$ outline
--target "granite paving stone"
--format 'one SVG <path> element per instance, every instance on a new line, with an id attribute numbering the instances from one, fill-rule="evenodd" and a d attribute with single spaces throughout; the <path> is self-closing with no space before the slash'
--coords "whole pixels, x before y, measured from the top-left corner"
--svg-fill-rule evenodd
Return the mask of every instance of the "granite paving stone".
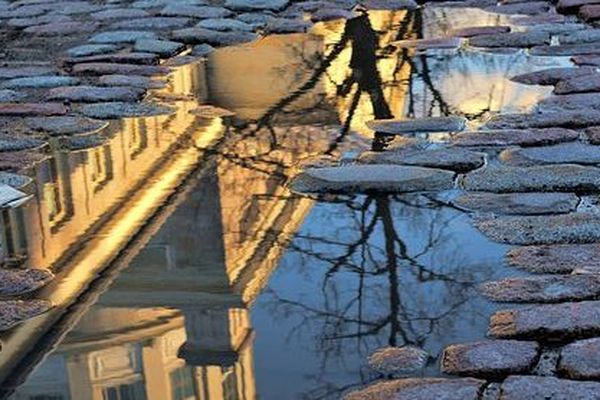
<path id="1" fill-rule="evenodd" d="M 369 367 L 382 374 L 400 376 L 417 373 L 424 368 L 429 358 L 427 352 L 415 346 L 404 346 L 402 347 L 385 347 L 377 350 L 372 354 L 368 358 Z"/>
<path id="2" fill-rule="evenodd" d="M 420 379 L 412 378 L 378 382 L 363 389 L 346 394 L 343 398 L 345 400 L 390 400 L 392 399 L 403 400 L 479 400 L 479 393 L 483 391 L 486 381 L 469 378 L 455 379 L 433 378 L 424 378 Z"/>
<path id="3" fill-rule="evenodd" d="M 588 92 L 600 92 L 600 73 L 593 74 L 587 75 L 565 79 L 558 82 L 555 87 L 554 93 L 559 94 L 566 94 Z"/>
<path id="4" fill-rule="evenodd" d="M 104 32 L 97 34 L 89 39 L 90 43 L 103 44 L 126 43 L 133 43 L 138 40 L 145 39 L 158 39 L 157 35 L 153 32 L 149 31 L 121 30 L 119 31 L 112 31 Z"/>
<path id="5" fill-rule="evenodd" d="M 470 212 L 491 213 L 502 215 L 524 215 L 555 214 L 566 213 L 574 211 L 579 203 L 579 199 L 576 195 L 568 193 L 507 193 L 501 194 L 485 192 L 469 192 L 458 197 L 452 201 L 452 204 L 457 207 Z"/>
<path id="6" fill-rule="evenodd" d="M 178 17 L 146 17 L 148 18 L 130 19 L 117 21 L 111 24 L 110 28 L 114 29 L 145 30 L 166 30 L 180 28 L 190 25 L 194 21 L 192 18 Z M 144 38 L 148 40 L 153 38 Z"/>
<path id="7" fill-rule="evenodd" d="M 103 62 L 112 63 L 133 64 L 150 65 L 158 63 L 158 57 L 155 53 L 141 52 L 119 52 L 115 53 L 111 53 L 96 55 L 82 57 L 78 57 L 62 59 L 61 62 L 66 65 Z"/>
<path id="8" fill-rule="evenodd" d="M 559 127 L 572 128 L 582 128 L 596 125 L 600 125 L 600 110 L 582 110 L 568 110 L 557 112 L 538 113 L 526 114 L 502 114 L 492 117 L 484 126 L 485 129 L 518 129 Z"/>
<path id="9" fill-rule="evenodd" d="M 473 191 L 481 191 L 501 193 L 530 192 L 550 192 L 554 191 L 563 192 L 600 192 L 600 168 L 570 164 L 555 164 L 542 166 L 522 167 L 502 166 L 488 167 L 470 173 L 465 176 L 462 183 L 465 189 Z"/>
<path id="10" fill-rule="evenodd" d="M 48 311 L 53 307 L 51 302 L 44 300 L 4 300 L 0 302 L 0 331 L 6 331 L 27 320 L 40 315 Z"/>
<path id="11" fill-rule="evenodd" d="M 452 189 L 454 173 L 444 170 L 411 166 L 381 165 L 345 165 L 345 166 L 322 168 L 309 168 L 294 178 L 291 186 L 294 191 L 306 193 L 353 193 L 380 192 L 397 193 Z"/>
<path id="12" fill-rule="evenodd" d="M 210 18 L 227 18 L 233 14 L 231 10 L 222 7 L 204 6 L 197 6 L 181 4 L 175 4 L 169 4 L 160 11 L 160 14 L 164 16 L 185 17 L 201 18 L 205 19 Z"/>
<path id="13" fill-rule="evenodd" d="M 546 129 L 526 129 L 516 130 L 512 129 L 502 130 L 487 130 L 463 132 L 453 136 L 450 140 L 453 145 L 467 147 L 502 147 L 516 145 L 525 147 L 534 146 L 548 145 L 577 140 L 580 134 L 574 130 L 559 128 L 548 128 Z"/>
<path id="14" fill-rule="evenodd" d="M 458 132 L 465 129 L 467 120 L 463 117 L 453 116 L 447 117 L 430 117 L 418 119 L 397 120 L 393 119 L 385 120 L 375 120 L 367 122 L 367 126 L 372 130 L 378 132 L 392 134 L 414 133 L 427 132 Z"/>
<path id="15" fill-rule="evenodd" d="M 141 52 L 146 52 L 153 53 L 157 54 L 162 57 L 171 57 L 182 51 L 185 47 L 182 43 L 164 40 L 139 40 L 135 42 L 134 51 Z"/>
<path id="16" fill-rule="evenodd" d="M 78 78 L 66 76 L 39 76 L 35 77 L 15 78 L 0 82 L 0 88 L 11 89 L 40 88 L 51 88 L 55 87 L 76 85 L 81 82 Z"/>
<path id="17" fill-rule="evenodd" d="M 253 32 L 255 28 L 251 25 L 233 18 L 208 18 L 210 19 L 205 19 L 199 22 L 196 26 L 202 28 L 220 31 L 240 31 Z"/>
<path id="18" fill-rule="evenodd" d="M 586 268 L 597 269 L 600 273 L 600 244 L 569 244 L 565 245 L 547 245 L 518 247 L 510 250 L 506 256 L 506 260 L 509 265 L 519 268 L 532 273 L 549 273 L 568 274 L 580 269 Z"/>
<path id="19" fill-rule="evenodd" d="M 32 116 L 37 115 L 63 115 L 68 112 L 68 108 L 64 105 L 60 103 L 52 103 L 46 102 L 44 103 L 4 103 L 0 104 L 0 116 L 12 116 L 16 117 L 32 115 Z"/>
<path id="20" fill-rule="evenodd" d="M 502 33 L 487 35 L 481 35 L 473 37 L 469 39 L 469 44 L 476 47 L 530 47 L 550 43 L 550 34 L 545 32 L 533 31 L 528 32 L 516 32 Z"/>
<path id="21" fill-rule="evenodd" d="M 459 148 L 444 148 L 429 150 L 405 148 L 398 148 L 396 149 L 390 149 L 384 152 L 367 152 L 362 154 L 359 158 L 359 163 L 370 164 L 380 164 L 413 165 L 451 170 L 463 173 L 482 167 L 485 161 L 485 154 L 471 151 Z"/>
<path id="22" fill-rule="evenodd" d="M 569 143 L 564 143 L 551 146 L 520 148 L 514 148 L 506 150 L 500 153 L 499 157 L 506 164 L 522 166 L 532 166 L 544 164 L 569 164 L 600 165 L 600 147 L 579 142 L 571 142 Z"/>
<path id="23" fill-rule="evenodd" d="M 14 296 L 26 294 L 41 288 L 53 280 L 54 274 L 48 270 L 44 269 L 14 269 L 0 268 L 0 296 Z"/>
<path id="24" fill-rule="evenodd" d="M 442 371 L 447 374 L 485 378 L 490 377 L 500 377 L 512 374 L 529 372 L 535 365 L 539 356 L 540 347 L 536 342 L 509 340 L 485 340 L 483 341 L 452 345 L 445 348 L 442 358 Z"/>
<path id="25" fill-rule="evenodd" d="M 84 63 L 73 65 L 72 72 L 77 75 L 103 75 L 112 74 L 129 75 L 127 74 L 144 76 L 165 75 L 171 71 L 168 67 L 161 66 L 139 65 L 135 64 L 127 64 L 103 62 L 97 62 L 93 63 Z"/>
<path id="26" fill-rule="evenodd" d="M 489 334 L 493 337 L 504 338 L 522 338 L 550 341 L 560 341 L 573 339 L 594 337 L 600 334 L 600 301 L 583 301 L 555 304 L 533 305 L 515 309 L 498 311 L 491 318 Z"/>
<path id="27" fill-rule="evenodd" d="M 51 100 L 58 100 L 74 102 L 96 102 L 119 101 L 123 101 L 127 102 L 140 100 L 145 93 L 144 89 L 132 87 L 104 87 L 81 85 L 83 86 L 53 88 L 47 93 L 47 98 Z"/>
<path id="28" fill-rule="evenodd" d="M 475 223 L 476 227 L 492 240 L 502 243 L 517 245 L 592 243 L 600 240 L 600 216 L 589 213 L 572 213 L 570 214 L 527 216 L 503 216 L 495 218 L 478 219 Z"/>
<path id="29" fill-rule="evenodd" d="M 528 303 L 552 303 L 568 301 L 594 300 L 600 298 L 600 275 L 580 274 L 578 275 L 546 275 L 529 277 L 509 278 L 497 281 L 486 282 L 480 286 L 480 291 L 486 296 L 494 301 L 501 302 Z"/>
<path id="30" fill-rule="evenodd" d="M 104 103 L 100 103 L 85 105 L 78 110 L 84 115 L 91 118 L 104 119 L 113 119 L 135 117 L 148 117 L 174 114 L 175 109 L 165 106 L 149 103 L 135 103 L 113 102 L 106 102 Z"/>
<path id="31" fill-rule="evenodd" d="M 57 117 L 33 117 L 25 118 L 23 121 L 27 127 L 35 131 L 44 132 L 52 136 L 72 135 L 93 133 L 102 130 L 108 126 L 108 122 L 73 116 L 61 116 Z"/>
<path id="32" fill-rule="evenodd" d="M 259 37 L 256 34 L 248 32 L 242 32 L 236 31 L 224 32 L 195 27 L 193 28 L 186 28 L 178 30 L 172 31 L 172 39 L 178 41 L 190 44 L 202 44 L 206 43 L 212 45 L 221 46 L 225 46 L 254 41 Z"/>
<path id="33" fill-rule="evenodd" d="M 149 78 L 144 76 L 128 75 L 103 75 L 98 78 L 98 84 L 104 86 L 121 86 L 125 87 L 128 86 L 140 88 L 151 89 L 162 88 L 166 86 L 166 83 L 163 81 Z"/>
<path id="34" fill-rule="evenodd" d="M 86 45 L 82 45 L 73 47 L 67 50 L 67 54 L 71 57 L 84 57 L 115 52 L 115 51 L 119 50 L 119 46 L 110 44 L 90 44 Z"/>
<path id="35" fill-rule="evenodd" d="M 586 76 L 595 73 L 595 68 L 587 67 L 572 68 L 572 67 L 560 67 L 558 68 L 552 68 L 536 71 L 515 76 L 512 77 L 511 80 L 518 83 L 533 85 L 555 85 L 560 81 L 576 77 Z"/>
<path id="36" fill-rule="evenodd" d="M 511 376 L 502 383 L 500 400 L 584 400 L 600 400 L 600 383 L 592 382 L 582 382 L 559 379 L 552 377 L 526 376 Z"/>
<path id="37" fill-rule="evenodd" d="M 600 380 L 600 338 L 593 338 L 570 343 L 561 350 L 558 368 L 562 375 L 570 379 L 593 380 Z"/>

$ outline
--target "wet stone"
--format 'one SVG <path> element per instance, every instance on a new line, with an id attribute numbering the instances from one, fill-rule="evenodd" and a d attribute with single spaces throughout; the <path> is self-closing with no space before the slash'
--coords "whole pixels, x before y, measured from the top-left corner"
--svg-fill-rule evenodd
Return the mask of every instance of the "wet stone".
<path id="1" fill-rule="evenodd" d="M 215 19 L 205 19 L 199 22 L 196 26 L 202 28 L 220 31 L 240 31 L 253 32 L 255 28 L 251 25 L 235 19 L 225 18 L 217 18 Z"/>
<path id="2" fill-rule="evenodd" d="M 449 374 L 465 376 L 482 377 L 500 377 L 511 374 L 528 372 L 535 366 L 539 353 L 539 345 L 534 342 L 507 340 L 488 340 L 471 343 L 451 345 L 445 349 L 442 358 L 442 371 Z"/>
<path id="3" fill-rule="evenodd" d="M 567 110 L 559 112 L 536 113 L 530 114 L 500 114 L 490 119 L 484 126 L 487 129 L 516 129 L 539 128 L 557 127 L 574 128 L 581 128 L 596 125 L 600 125 L 600 111 L 584 109 L 580 111 L 574 110 Z"/>
<path id="4" fill-rule="evenodd" d="M 90 17 L 96 20 L 102 20 L 100 21 L 115 19 L 119 19 L 140 18 L 147 17 L 151 15 L 150 13 L 142 9 L 130 8 L 115 8 L 101 11 L 90 14 Z"/>
<path id="5" fill-rule="evenodd" d="M 505 33 L 486 35 L 482 35 L 473 37 L 469 40 L 469 44 L 476 47 L 528 47 L 545 44 L 550 42 L 550 34 L 544 32 L 532 31 L 527 32 L 515 32 Z"/>
<path id="6" fill-rule="evenodd" d="M 193 46 L 191 54 L 194 56 L 202 57 L 206 57 L 207 56 L 214 51 L 215 51 L 215 48 L 207 44 L 201 44 L 199 45 Z"/>
<path id="7" fill-rule="evenodd" d="M 373 384 L 364 389 L 352 392 L 343 397 L 344 400 L 388 400 L 392 399 L 405 400 L 423 400 L 427 399 L 446 400 L 479 400 L 479 394 L 483 389 L 486 382 L 470 378 L 456 379 L 432 378 L 409 378 L 381 382 Z"/>
<path id="8" fill-rule="evenodd" d="M 44 313 L 51 309 L 52 305 L 49 301 L 41 300 L 7 300 L 3 301 L 0 301 L 0 331 L 6 331 L 21 323 Z"/>
<path id="9" fill-rule="evenodd" d="M 134 46 L 134 51 L 154 53 L 159 55 L 163 57 L 170 57 L 182 51 L 185 47 L 182 43 L 170 41 L 162 40 L 138 40 Z"/>
<path id="10" fill-rule="evenodd" d="M 600 145 L 600 127 L 591 127 L 593 128 L 588 128 L 585 132 L 586 135 L 590 143 L 596 145 Z"/>
<path id="11" fill-rule="evenodd" d="M 475 27 L 470 27 L 458 29 L 453 30 L 449 32 L 450 37 L 451 36 L 467 38 L 484 35 L 494 35 L 503 33 L 507 33 L 510 31 L 510 27 L 506 26 L 477 26 Z"/>
<path id="12" fill-rule="evenodd" d="M 558 39 L 561 44 L 578 44 L 583 43 L 596 42 L 600 41 L 600 29 L 586 29 L 573 32 L 564 33 L 559 35 Z"/>
<path id="13" fill-rule="evenodd" d="M 399 376 L 417 373 L 425 367 L 429 356 L 424 350 L 413 346 L 406 346 L 404 347 L 385 347 L 374 352 L 368 359 L 368 364 L 370 368 L 382 374 Z"/>
<path id="14" fill-rule="evenodd" d="M 527 166 L 531 166 L 543 164 L 557 164 L 566 163 L 572 164 L 595 165 L 600 164 L 600 147 L 579 142 L 574 142 L 570 143 L 565 143 L 552 146 L 521 148 L 515 148 L 506 150 L 500 153 L 500 159 L 504 162 L 511 165 Z"/>
<path id="15" fill-rule="evenodd" d="M 311 20 L 314 22 L 326 21 L 342 19 L 351 19 L 355 17 L 355 15 L 352 11 L 339 8 L 329 7 L 324 7 L 314 11 L 311 15 Z"/>
<path id="16" fill-rule="evenodd" d="M 406 165 L 412 165 L 452 170 L 458 172 L 467 172 L 483 166 L 485 159 L 485 154 L 470 151 L 458 148 L 446 148 L 430 150 L 403 148 L 399 148 L 382 152 L 367 152 L 362 154 L 359 159 L 360 162 L 366 164 L 383 164 Z"/>
<path id="17" fill-rule="evenodd" d="M 225 18 L 231 16 L 233 13 L 226 8 L 221 7 L 203 6 L 196 6 L 181 4 L 169 4 L 159 12 L 164 16 L 184 17 L 205 18 Z"/>
<path id="18" fill-rule="evenodd" d="M 22 67 L 0 67 L 0 79 L 9 79 L 27 77 L 42 76 L 53 75 L 57 72 L 53 68 L 47 67 L 24 66 Z"/>
<path id="19" fill-rule="evenodd" d="M 457 146 L 472 147 L 486 147 L 507 146 L 514 145 L 525 146 L 548 145 L 577 140 L 579 136 L 577 131 L 559 128 L 549 128 L 547 129 L 502 130 L 486 130 L 470 132 L 465 132 L 455 135 L 451 139 L 451 143 Z"/>
<path id="20" fill-rule="evenodd" d="M 574 94 L 551 96 L 539 102 L 537 106 L 538 111 L 545 113 L 558 112 L 565 110 L 572 110 L 589 109 L 600 110 L 600 93 L 578 93 Z"/>
<path id="21" fill-rule="evenodd" d="M 277 18 L 272 20 L 267 24 L 265 28 L 266 32 L 275 34 L 296 33 L 301 33 L 306 32 L 312 27 L 311 23 L 306 21 L 295 19 Z"/>
<path id="22" fill-rule="evenodd" d="M 0 296 L 14 296 L 26 294 L 36 290 L 48 284 L 55 276 L 48 270 L 42 269 L 12 269 L 0 268 Z"/>
<path id="23" fill-rule="evenodd" d="M 147 17 L 149 18 L 131 19 L 118 21 L 111 24 L 111 29 L 132 29 L 165 30 L 186 27 L 193 21 L 191 18 L 179 17 Z"/>
<path id="24" fill-rule="evenodd" d="M 592 43 L 580 44 L 568 44 L 552 46 L 547 45 L 534 47 L 529 50 L 531 55 L 542 56 L 572 56 L 577 55 L 600 54 L 600 47 L 596 41 Z"/>
<path id="25" fill-rule="evenodd" d="M 264 26 L 268 24 L 268 23 L 273 20 L 277 18 L 272 15 L 255 12 L 250 12 L 248 13 L 243 13 L 236 16 L 237 21 L 238 20 L 254 26 Z"/>
<path id="26" fill-rule="evenodd" d="M 557 164 L 531 167 L 514 167 L 508 166 L 490 167 L 467 174 L 464 178 L 462 183 L 465 189 L 473 191 L 481 191 L 501 193 L 530 192 L 550 192 L 554 191 L 567 192 L 600 192 L 600 169 L 594 167 L 566 164 Z"/>
<path id="27" fill-rule="evenodd" d="M 563 193 L 513 193 L 501 194 L 482 192 L 472 192 L 460 196 L 456 199 L 452 201 L 452 205 L 467 211 L 474 212 L 491 213 L 505 215 L 529 215 L 566 213 L 574 211 L 578 205 L 579 199 L 576 195 Z"/>
<path id="28" fill-rule="evenodd" d="M 511 376 L 502 383 L 500 400 L 535 400 L 539 399 L 558 400 L 600 400 L 600 383 L 592 382 L 582 382 L 560 379 L 552 377 L 526 376 Z"/>
<path id="29" fill-rule="evenodd" d="M 110 53 L 117 51 L 119 48 L 118 46 L 109 44 L 99 44 L 95 45 L 83 45 L 74 47 L 69 49 L 66 53 L 71 57 L 82 57 Z"/>
<path id="30" fill-rule="evenodd" d="M 511 278 L 498 281 L 486 282 L 480 286 L 480 292 L 492 300 L 499 302 L 532 303 L 551 303 L 569 301 L 592 300 L 596 299 L 600 297 L 600 275 L 594 275 L 586 274 L 584 275 L 557 275 Z"/>
<path id="31" fill-rule="evenodd" d="M 568 94 L 572 93 L 593 92 L 600 92 L 600 74 L 596 73 L 597 74 L 593 74 L 561 80 L 556 86 L 554 92 L 556 94 Z"/>
<path id="32" fill-rule="evenodd" d="M 101 103 L 85 105 L 79 109 L 82 114 L 91 118 L 104 119 L 114 119 L 130 117 L 145 117 L 174 114 L 175 110 L 173 108 L 149 103 L 134 103 L 112 102 L 105 103 Z"/>
<path id="33" fill-rule="evenodd" d="M 172 32 L 172 38 L 177 41 L 191 44 L 206 43 L 218 46 L 227 46 L 256 40 L 258 37 L 256 34 L 248 32 L 224 32 L 195 27 L 177 30 Z"/>
<path id="34" fill-rule="evenodd" d="M 572 57 L 572 61 L 577 65 L 600 66 L 600 55 L 580 55 Z"/>
<path id="35" fill-rule="evenodd" d="M 171 3 L 173 0 L 139 0 L 132 3 L 132 7 L 137 8 L 154 8 L 164 6 Z M 178 0 L 178 4 L 197 5 L 207 5 L 209 4 L 208 0 Z"/>
<path id="36" fill-rule="evenodd" d="M 33 179 L 27 176 L 18 174 L 11 173 L 3 171 L 0 171 L 0 184 L 4 184 L 12 187 L 16 189 L 20 189 L 32 183 Z"/>
<path id="37" fill-rule="evenodd" d="M 62 62 L 67 65 L 70 65 L 82 63 L 90 63 L 105 62 L 109 63 L 132 64 L 150 65 L 158 62 L 157 54 L 144 52 L 119 52 L 117 53 L 112 53 L 81 57 L 63 59 Z"/>
<path id="38" fill-rule="evenodd" d="M 371 130 L 382 133 L 395 134 L 412 133 L 429 132 L 457 132 L 465 129 L 467 120 L 464 117 L 451 116 L 447 117 L 431 117 L 419 119 L 399 120 L 375 120 L 367 122 L 367 125 Z"/>
<path id="39" fill-rule="evenodd" d="M 513 14 L 534 15 L 542 13 L 549 11 L 550 7 L 549 3 L 545 1 L 524 1 L 526 2 L 513 3 L 509 3 L 503 4 L 496 6 L 487 8 L 486 10 L 492 12 L 502 14 Z"/>
<path id="40" fill-rule="evenodd" d="M 402 10 L 406 9 L 409 10 L 413 10 L 417 8 L 418 4 L 413 0 L 365 0 L 361 2 L 367 9 L 372 10 Z"/>
<path id="41" fill-rule="evenodd" d="M 162 66 L 155 66 L 131 64 L 109 63 L 97 62 L 99 63 L 87 63 L 77 64 L 73 66 L 72 71 L 74 74 L 97 75 L 119 74 L 120 75 L 140 75 L 144 76 L 163 75 L 170 73 L 170 69 Z"/>
<path id="42" fill-rule="evenodd" d="M 77 78 L 66 76 L 40 76 L 36 77 L 15 78 L 0 83 L 0 88 L 16 89 L 33 88 L 51 88 L 63 86 L 77 85 L 81 81 Z"/>
<path id="43" fill-rule="evenodd" d="M 398 48 L 414 48 L 418 50 L 431 49 L 454 49 L 459 48 L 462 42 L 460 38 L 452 37 L 448 38 L 419 39 L 409 39 L 405 40 L 395 41 L 390 44 Z"/>
<path id="44" fill-rule="evenodd" d="M 24 100 L 28 96 L 25 94 L 14 90 L 6 89 L 0 89 L 0 102 L 16 102 Z"/>
<path id="45" fill-rule="evenodd" d="M 145 92 L 143 89 L 128 87 L 109 87 L 87 86 L 78 86 L 76 87 L 63 87 L 51 89 L 48 93 L 47 98 L 51 100 L 60 100 L 74 102 L 95 102 L 118 101 L 136 101 L 140 99 Z"/>
<path id="46" fill-rule="evenodd" d="M 91 135 L 79 136 L 66 138 L 60 141 L 60 146 L 67 149 L 72 151 L 81 150 L 92 148 L 104 145 L 107 142 L 108 138 L 100 135 L 93 134 Z"/>
<path id="47" fill-rule="evenodd" d="M 600 270 L 600 245 L 596 244 L 580 244 L 576 245 L 560 245 L 532 246 L 520 247 L 510 250 L 507 254 L 506 259 L 509 265 L 534 273 L 554 273 L 567 274 L 582 268 L 588 268 Z"/>
<path id="48" fill-rule="evenodd" d="M 60 103 L 2 103 L 0 106 L 0 116 L 17 116 L 40 115 L 63 115 L 68 112 L 68 108 Z"/>
<path id="49" fill-rule="evenodd" d="M 38 36 L 61 36 L 93 32 L 98 26 L 97 24 L 86 22 L 87 23 L 72 21 L 68 22 L 55 22 L 42 25 L 27 27 L 24 32 Z"/>
<path id="50" fill-rule="evenodd" d="M 491 318 L 489 334 L 494 337 L 505 338 L 528 338 L 549 341 L 594 337 L 600 334 L 600 301 L 584 301 L 582 302 L 538 305 L 509 310 L 497 311 Z"/>
<path id="51" fill-rule="evenodd" d="M 228 0 L 224 3 L 226 7 L 237 11 L 263 11 L 267 10 L 272 11 L 278 11 L 283 9 L 289 4 L 289 0 Z"/>
<path id="52" fill-rule="evenodd" d="M 582 6 L 588 4 L 599 4 L 600 0 L 559 0 L 556 6 L 557 10 L 561 12 L 574 12 L 578 10 Z"/>
<path id="53" fill-rule="evenodd" d="M 294 191 L 305 193 L 364 193 L 369 192 L 400 193 L 451 189 L 454 185 L 453 180 L 454 174 L 448 171 L 418 167 L 383 165 L 346 165 L 337 167 L 307 169 L 299 175 L 294 178 L 291 186 Z"/>
<path id="54" fill-rule="evenodd" d="M 584 21 L 589 22 L 600 20 L 600 4 L 596 4 L 592 5 L 586 5 L 580 8 L 578 13 L 579 17 L 583 19 Z"/>
<path id="55" fill-rule="evenodd" d="M 103 129 L 107 127 L 108 123 L 104 121 L 99 121 L 81 117 L 67 116 L 61 117 L 31 117 L 24 120 L 25 125 L 33 130 L 47 133 L 52 136 L 84 134 L 92 133 Z"/>
<path id="56" fill-rule="evenodd" d="M 65 22 L 71 22 L 74 20 L 70 17 L 65 15 L 40 15 L 42 16 L 27 18 L 15 18 L 11 19 L 6 23 L 9 25 L 18 28 L 24 28 L 46 24 L 50 23 Z"/>
<path id="57" fill-rule="evenodd" d="M 121 86 L 125 87 L 128 86 L 147 89 L 151 89 L 162 88 L 166 86 L 166 84 L 164 81 L 152 79 L 144 76 L 126 75 L 106 75 L 99 77 L 98 84 L 104 86 Z"/>
<path id="58" fill-rule="evenodd" d="M 6 135 L 2 135 L 0 138 L 0 152 L 13 152 L 17 151 L 35 149 L 43 146 L 47 143 L 40 139 L 25 137 L 16 137 L 12 135 L 10 136 Z"/>
<path id="59" fill-rule="evenodd" d="M 588 75 L 595 73 L 595 68 L 583 67 L 580 68 L 552 68 L 533 72 L 515 76 L 510 79 L 513 81 L 519 83 L 533 85 L 556 85 L 559 81 Z"/>
<path id="60" fill-rule="evenodd" d="M 554 244 L 581 243 L 592 243 L 600 240 L 600 217 L 593 214 L 583 213 L 575 213 L 571 214 L 534 216 L 504 216 L 493 219 L 483 219 L 476 221 L 475 225 L 487 236 L 495 241 L 508 244 L 521 245 Z"/>
<path id="61" fill-rule="evenodd" d="M 558 369 L 562 374 L 571 379 L 584 379 L 596 380 L 600 379 L 600 338 L 594 338 L 590 339 L 577 341 L 566 346 L 561 350 Z"/>
<path id="62" fill-rule="evenodd" d="M 142 39 L 158 39 L 155 33 L 147 31 L 112 31 L 108 32 L 99 33 L 88 40 L 92 43 L 104 44 L 121 43 L 132 43 Z"/>

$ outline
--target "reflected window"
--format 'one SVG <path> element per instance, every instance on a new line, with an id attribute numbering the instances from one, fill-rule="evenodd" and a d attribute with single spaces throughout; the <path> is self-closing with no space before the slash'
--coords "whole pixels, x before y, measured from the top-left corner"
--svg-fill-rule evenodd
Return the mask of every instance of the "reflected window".
<path id="1" fill-rule="evenodd" d="M 129 149 L 130 159 L 133 160 L 140 154 L 148 147 L 148 141 L 146 127 L 140 120 L 140 125 L 133 123 L 130 130 L 130 134 Z"/>
<path id="2" fill-rule="evenodd" d="M 197 398 L 196 393 L 196 387 L 195 385 L 193 369 L 189 367 L 182 367 L 171 372 L 170 377 L 172 392 L 172 396 L 173 400 L 193 400 Z"/>
<path id="3" fill-rule="evenodd" d="M 235 367 L 222 367 L 221 369 L 223 377 L 222 385 L 223 391 L 223 400 L 239 400 L 238 392 L 237 387 L 237 377 L 235 371 Z"/>
<path id="4" fill-rule="evenodd" d="M 139 381 L 130 384 L 126 384 L 110 387 L 104 388 L 103 393 L 103 400 L 147 400 L 144 382 Z"/>
<path id="5" fill-rule="evenodd" d="M 93 189 L 95 193 L 99 191 L 109 182 L 113 179 L 113 170 L 110 146 L 102 146 L 102 147 L 91 149 L 88 154 L 89 154 L 90 177 L 93 184 Z"/>

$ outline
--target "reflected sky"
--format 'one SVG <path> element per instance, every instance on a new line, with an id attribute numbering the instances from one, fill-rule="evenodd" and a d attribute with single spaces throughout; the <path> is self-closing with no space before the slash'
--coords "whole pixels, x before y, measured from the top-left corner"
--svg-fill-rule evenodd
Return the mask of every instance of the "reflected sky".
<path id="1" fill-rule="evenodd" d="M 365 128 L 365 122 L 381 114 L 402 118 L 457 114 L 469 117 L 474 127 L 492 113 L 527 110 L 550 89 L 512 84 L 511 75 L 566 63 L 563 59 L 530 57 L 521 52 L 497 54 L 462 47 L 458 52 L 399 50 L 388 45 L 397 39 L 439 37 L 451 26 L 504 24 L 504 18 L 472 10 L 428 9 L 423 13 L 376 11 L 352 29 L 342 20 L 318 24 L 313 33 L 269 36 L 255 43 L 218 50 L 203 63 L 177 68 L 165 90 L 152 96 L 178 98 L 176 115 L 113 122 L 103 145 L 75 152 L 57 152 L 33 172 L 35 201 L 6 217 L 12 233 L 5 238 L 11 259 L 26 257 L 29 265 L 53 268 L 58 279 L 37 296 L 54 300 L 56 309 L 5 334 L 0 359 L 3 395 L 16 399 L 135 399 L 337 399 L 342 392 L 380 378 L 366 367 L 366 357 L 380 346 L 413 344 L 427 350 L 432 357 L 424 374 L 436 376 L 438 355 L 446 344 L 483 338 L 493 306 L 476 295 L 475 286 L 482 281 L 507 275 L 501 261 L 505 247 L 489 242 L 471 226 L 468 216 L 425 195 L 309 198 L 292 194 L 285 185 L 301 163 L 325 155 L 336 157 L 371 146 L 372 133 Z M 236 112 L 236 118 L 199 119 L 188 112 L 204 102 Z M 361 29 L 380 37 L 377 46 L 359 42 Z M 373 49 L 357 61 L 357 49 Z"/>

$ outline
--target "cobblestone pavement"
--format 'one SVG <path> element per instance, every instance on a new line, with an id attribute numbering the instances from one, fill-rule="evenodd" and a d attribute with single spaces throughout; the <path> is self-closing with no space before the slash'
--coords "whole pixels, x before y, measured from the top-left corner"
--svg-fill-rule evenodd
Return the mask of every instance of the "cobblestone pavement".
<path id="1" fill-rule="evenodd" d="M 495 0 L 428 2 L 425 6 L 478 7 L 501 14 L 519 14 L 524 30 L 514 31 L 509 27 L 472 27 L 453 31 L 450 37 L 397 42 L 397 47 L 454 49 L 464 43 L 494 51 L 521 49 L 540 56 L 571 56 L 575 67 L 550 69 L 514 77 L 516 83 L 555 86 L 554 95 L 540 102 L 530 114 L 501 114 L 493 117 L 477 131 L 469 131 L 465 119 L 454 116 L 405 121 L 377 120 L 368 125 L 379 134 L 391 136 L 417 132 L 453 132 L 449 142 L 433 149 L 414 146 L 391 147 L 383 152 L 366 152 L 350 164 L 306 168 L 292 184 L 297 191 L 336 193 L 438 191 L 459 187 L 463 192 L 449 203 L 472 214 L 474 224 L 491 239 L 516 246 L 507 255 L 507 263 L 533 275 L 482 284 L 480 292 L 494 301 L 527 304 L 508 307 L 490 317 L 489 339 L 447 347 L 440 367 L 444 373 L 461 377 L 392 379 L 346 395 L 350 399 L 600 399 L 600 283 L 598 276 L 600 225 L 598 197 L 600 190 L 600 84 L 600 30 L 593 27 L 600 19 L 600 0 L 561 0 L 556 4 L 545 1 L 507 0 L 498 5 Z M 0 1 L 0 35 L 3 44 L 0 71 L 0 168 L 7 198 L 14 202 L 27 180 L 26 169 L 44 158 L 48 147 L 57 145 L 51 138 L 61 136 L 61 147 L 94 145 L 96 140 L 81 140 L 102 129 L 110 119 L 171 113 L 168 102 L 148 96 L 148 90 L 162 86 L 171 66 L 207 56 L 214 48 L 257 40 L 261 35 L 306 32 L 314 22 L 355 16 L 353 0 L 304 1 L 274 0 L 139 0 L 135 1 L 49 0 Z M 4 269 L 0 294 L 10 298 L 34 291 L 52 280 L 50 271 Z M 0 305 L 0 329 L 7 329 L 50 308 L 51 304 L 34 300 L 4 300 Z M 377 354 L 377 363 L 389 371 L 405 369 L 396 363 L 411 364 L 411 353 L 421 361 L 424 355 L 412 348 L 410 355 L 395 350 Z M 368 9 L 414 9 L 419 6 L 411 0 L 366 0 L 361 3 Z"/>

